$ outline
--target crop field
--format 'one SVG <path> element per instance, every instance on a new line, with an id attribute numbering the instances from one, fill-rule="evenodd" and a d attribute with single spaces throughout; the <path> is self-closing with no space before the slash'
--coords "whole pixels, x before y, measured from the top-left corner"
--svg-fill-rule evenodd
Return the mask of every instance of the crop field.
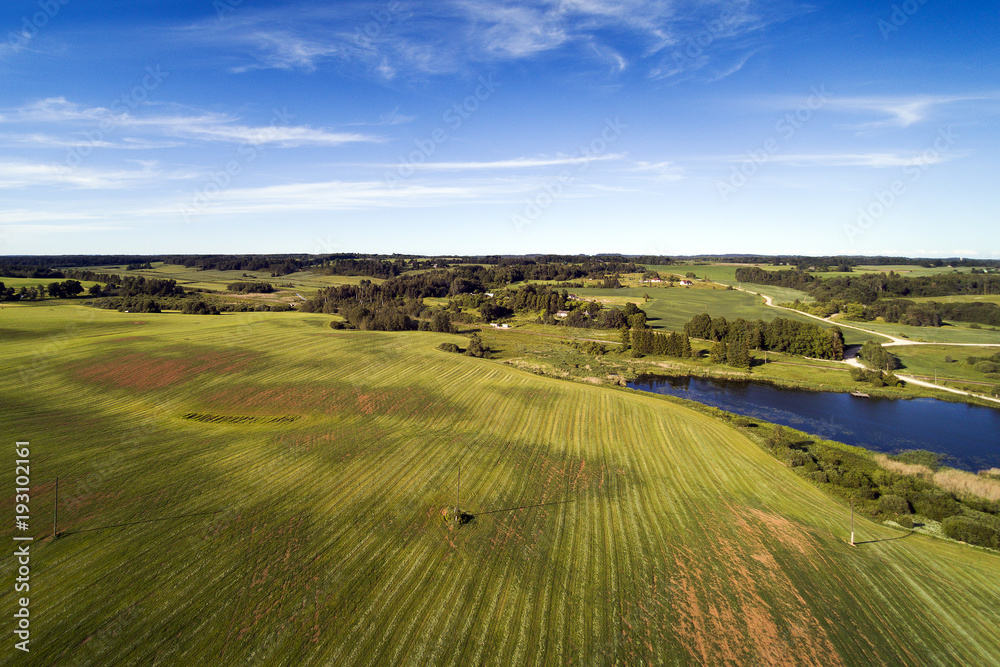
<path id="1" fill-rule="evenodd" d="M 0 320 L 2 426 L 7 439 L 31 441 L 32 664 L 499 665 L 728 664 L 995 664 L 1000 658 L 1000 555 L 857 520 L 858 548 L 847 546 L 850 512 L 774 460 L 746 435 L 710 417 L 658 397 L 543 378 L 488 361 L 437 351 L 438 343 L 465 339 L 441 334 L 332 331 L 325 316 L 294 313 L 142 316 L 45 303 L 6 307 Z M 475 517 L 463 526 L 444 522 L 442 511 L 454 503 L 461 470 L 461 507 Z M 50 539 L 55 476 L 60 480 L 60 539 Z M 2 504 L 8 518 L 14 512 L 11 475 Z M 9 591 L 14 559 L 1 563 Z"/>
<path id="2" fill-rule="evenodd" d="M 888 349 L 898 357 L 905 366 L 904 373 L 932 377 L 936 374 L 939 378 L 997 384 L 997 381 L 988 377 L 983 373 L 976 371 L 973 366 L 965 363 L 968 356 L 989 357 L 997 353 L 1000 348 L 982 347 L 963 347 L 927 345 L 917 346 L 894 346 Z"/>
<path id="3" fill-rule="evenodd" d="M 1000 344 L 1000 332 L 984 326 L 978 329 L 970 328 L 967 323 L 950 323 L 946 322 L 947 326 L 937 327 L 919 327 L 875 321 L 856 321 L 843 319 L 841 323 L 861 327 L 875 332 L 888 334 L 897 337 L 905 337 L 915 341 L 948 343 L 991 344 Z M 845 336 L 849 330 L 844 328 Z M 835 316 L 834 320 L 840 319 Z"/>
<path id="4" fill-rule="evenodd" d="M 950 296 L 928 297 L 906 297 L 910 300 L 919 303 L 923 302 L 954 303 L 979 302 L 985 302 L 994 303 L 1000 305 L 1000 295 L 948 295 Z"/>
<path id="5" fill-rule="evenodd" d="M 108 272 L 123 275 L 137 275 L 164 280 L 173 279 L 185 289 L 196 289 L 218 291 L 226 291 L 227 285 L 235 282 L 256 280 L 269 282 L 276 286 L 280 284 L 293 284 L 295 290 L 312 292 L 329 286 L 341 284 L 357 284 L 362 280 L 369 280 L 381 284 L 381 279 L 358 276 L 327 276 L 308 271 L 298 272 L 278 277 L 271 277 L 267 271 L 256 272 L 239 270 L 225 271 L 211 269 L 207 270 L 200 270 L 194 267 L 157 263 L 153 268 L 128 271 L 122 266 L 102 267 L 89 268 L 97 273 Z M 245 277 L 244 273 L 256 277 L 252 278 Z"/>

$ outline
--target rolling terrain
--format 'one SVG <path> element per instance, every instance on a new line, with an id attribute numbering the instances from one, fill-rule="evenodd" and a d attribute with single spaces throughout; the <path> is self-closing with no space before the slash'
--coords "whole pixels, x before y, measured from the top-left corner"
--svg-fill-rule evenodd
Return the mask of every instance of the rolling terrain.
<path id="1" fill-rule="evenodd" d="M 551 379 L 435 349 L 442 342 L 467 340 L 446 334 L 332 331 L 329 316 L 283 313 L 200 316 L 122 313 L 45 302 L 5 307 L 0 315 L 2 425 L 8 439 L 32 441 L 32 664 L 469 665 L 759 664 L 858 665 L 994 664 L 1000 660 L 1000 555 L 857 520 L 857 549 L 847 545 L 851 512 L 785 468 L 746 435 L 711 417 L 653 396 Z M 446 522 L 442 512 L 454 504 L 461 469 L 461 508 L 475 517 L 463 526 Z M 51 541 L 54 477 L 60 477 L 60 539 Z M 7 477 L 3 511 L 13 516 L 13 474 Z M 3 560 L 5 586 L 13 580 L 13 560 Z"/>

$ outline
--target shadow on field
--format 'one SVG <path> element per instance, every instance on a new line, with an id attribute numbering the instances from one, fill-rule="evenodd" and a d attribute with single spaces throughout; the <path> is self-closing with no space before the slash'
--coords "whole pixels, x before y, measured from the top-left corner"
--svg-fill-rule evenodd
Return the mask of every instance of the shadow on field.
<path id="1" fill-rule="evenodd" d="M 911 532 L 901 536 L 891 538 L 887 538 L 865 541 L 854 542 L 855 546 L 861 546 L 859 545 L 878 543 L 882 542 L 895 541 L 905 539 L 915 534 L 911 531 Z"/>
<path id="2" fill-rule="evenodd" d="M 479 516 L 496 513 L 513 511 L 523 509 L 547 506 L 577 502 L 572 499 L 570 500 L 558 501 L 510 508 L 487 511 L 488 512 L 478 512 L 474 513 L 475 516 Z"/>
<path id="3" fill-rule="evenodd" d="M 86 529 L 68 531 L 64 532 L 60 531 L 58 535 L 61 538 L 80 533 L 91 532 L 116 528 L 120 528 L 148 523 L 166 521 L 193 517 L 211 515 L 217 514 L 225 510 L 217 510 L 165 517 L 154 519 L 150 519 L 123 523 Z"/>

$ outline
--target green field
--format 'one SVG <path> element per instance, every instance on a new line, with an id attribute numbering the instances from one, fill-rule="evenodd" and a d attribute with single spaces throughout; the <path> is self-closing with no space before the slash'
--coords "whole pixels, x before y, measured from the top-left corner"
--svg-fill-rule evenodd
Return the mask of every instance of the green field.
<path id="1" fill-rule="evenodd" d="M 9 440 L 31 440 L 31 665 L 192 664 L 337 665 L 929 664 L 984 665 L 1000 662 L 1000 555 L 856 520 L 858 548 L 848 547 L 849 511 L 776 461 L 746 435 L 713 418 L 654 396 L 544 378 L 491 362 L 437 351 L 439 342 L 464 339 L 437 333 L 333 332 L 327 316 L 296 313 L 142 316 L 45 303 L 4 307 L 0 321 L 3 430 Z M 469 525 L 448 527 L 440 511 L 453 502 L 460 466 L 463 508 L 477 516 Z M 54 477 L 60 477 L 60 540 L 50 540 Z M 13 517 L 13 453 L 3 511 Z M 4 558 L 5 588 L 12 597 L 14 558 Z M 3 664 L 24 664 L 9 647 Z"/>
<path id="2" fill-rule="evenodd" d="M 951 268 L 946 266 L 942 267 L 922 267 L 918 265 L 860 265 L 853 268 L 853 273 L 886 273 L 893 272 L 908 277 L 930 276 L 956 272 L 963 273 L 969 273 L 972 267 Z M 848 274 L 840 272 L 812 272 L 817 276 L 828 278 L 841 277 Z"/>
<path id="3" fill-rule="evenodd" d="M 309 271 L 298 272 L 277 277 L 272 277 L 265 271 L 258 272 L 237 270 L 225 271 L 211 269 L 203 270 L 193 267 L 157 263 L 153 269 L 145 269 L 126 271 L 123 266 L 87 267 L 97 273 L 108 272 L 120 275 L 137 275 L 164 280 L 172 279 L 186 289 L 195 289 L 217 291 L 226 291 L 228 284 L 241 281 L 256 280 L 268 282 L 276 286 L 280 284 L 292 284 L 297 291 L 313 292 L 326 287 L 339 284 L 357 284 L 364 279 L 381 284 L 381 279 L 359 276 L 325 276 Z M 255 277 L 245 277 L 244 273 Z"/>
<path id="4" fill-rule="evenodd" d="M 975 370 L 973 366 L 964 362 L 968 356 L 989 357 L 997 353 L 1000 348 L 982 347 L 965 347 L 926 345 L 916 345 L 914 346 L 893 346 L 888 349 L 900 359 L 905 367 L 902 372 L 909 374 L 932 378 L 936 376 L 941 380 L 971 381 L 996 385 L 998 382 Z M 946 356 L 952 361 L 945 361 Z"/>
<path id="5" fill-rule="evenodd" d="M 906 297 L 907 299 L 918 303 L 923 302 L 953 303 L 960 302 L 985 302 L 994 303 L 1000 305 L 1000 295 L 948 295 L 950 296 L 927 297 Z"/>
<path id="6" fill-rule="evenodd" d="M 969 328 L 968 323 L 951 323 L 947 326 L 937 327 L 915 327 L 896 323 L 857 321 L 844 319 L 841 323 L 861 327 L 875 332 L 888 334 L 895 337 L 905 337 L 914 341 L 949 343 L 1000 344 L 1000 331 L 994 331 L 987 327 L 976 329 Z M 848 329 L 844 328 L 845 336 Z M 834 320 L 839 319 L 835 315 Z"/>
<path id="7" fill-rule="evenodd" d="M 610 289 L 574 289 L 572 293 L 587 299 L 603 300 L 605 306 L 621 306 L 631 301 L 647 312 L 649 319 L 648 324 L 655 329 L 682 331 L 685 324 L 698 314 L 707 313 L 713 317 L 724 316 L 728 321 L 739 318 L 770 321 L 777 317 L 825 325 L 805 315 L 788 310 L 781 310 L 766 306 L 759 296 L 736 290 L 718 289 L 702 289 L 674 287 L 654 289 L 644 288 Z M 873 336 L 844 328 L 843 333 L 848 344 L 859 344 Z M 652 298 L 644 303 L 643 296 L 647 294 Z"/>
<path id="8" fill-rule="evenodd" d="M 67 279 L 63 278 L 54 279 L 52 278 L 25 278 L 0 276 L 0 281 L 7 287 L 12 287 L 16 289 L 23 287 L 36 287 L 39 285 L 46 287 L 53 282 L 63 282 Z M 88 288 L 95 284 L 100 284 L 92 281 L 79 281 L 84 288 Z"/>

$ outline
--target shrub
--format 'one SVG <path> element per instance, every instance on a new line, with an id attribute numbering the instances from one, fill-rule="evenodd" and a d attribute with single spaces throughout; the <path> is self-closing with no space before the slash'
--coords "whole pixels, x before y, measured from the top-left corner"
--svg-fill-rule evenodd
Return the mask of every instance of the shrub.
<path id="1" fill-rule="evenodd" d="M 938 491 L 924 491 L 914 495 L 910 500 L 915 512 L 936 521 L 941 521 L 948 517 L 958 514 L 962 510 L 951 494 Z"/>
<path id="2" fill-rule="evenodd" d="M 909 503 L 906 499 L 899 496 L 890 494 L 881 496 L 878 501 L 880 509 L 888 513 L 899 515 L 910 513 L 910 507 Z"/>
<path id="3" fill-rule="evenodd" d="M 894 521 L 905 528 L 913 528 L 914 523 L 912 518 L 909 514 L 905 514 L 894 518 Z"/>
<path id="4" fill-rule="evenodd" d="M 456 344 L 452 343 L 443 343 L 438 346 L 438 349 L 446 352 L 455 353 L 460 353 L 463 351 Z"/>
<path id="5" fill-rule="evenodd" d="M 946 517 L 942 522 L 942 530 L 947 537 L 979 546 L 1000 549 L 1000 530 L 992 526 L 968 517 L 960 516 Z"/>
<path id="6" fill-rule="evenodd" d="M 816 482 L 823 483 L 829 483 L 829 477 L 827 472 L 820 470 L 809 474 L 809 478 Z"/>
<path id="7" fill-rule="evenodd" d="M 784 459 L 786 463 L 789 467 L 797 467 L 806 465 L 808 463 L 814 463 L 814 458 L 806 452 L 799 450 L 789 450 Z"/>

